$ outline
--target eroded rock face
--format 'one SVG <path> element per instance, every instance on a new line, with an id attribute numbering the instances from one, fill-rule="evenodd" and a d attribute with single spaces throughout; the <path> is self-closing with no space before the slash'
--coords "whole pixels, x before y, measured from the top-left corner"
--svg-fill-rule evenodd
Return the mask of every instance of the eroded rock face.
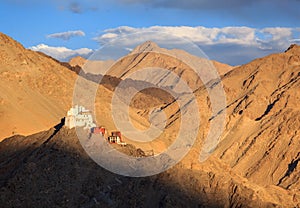
<path id="1" fill-rule="evenodd" d="M 228 118 L 226 131 L 231 134 L 224 137 L 222 144 L 218 150 L 221 160 L 231 165 L 232 168 L 243 176 L 256 183 L 262 185 L 278 185 L 285 188 L 296 190 L 292 187 L 299 187 L 299 170 L 295 167 L 299 158 L 300 142 L 299 144 L 300 109 L 298 104 L 300 100 L 300 63 L 290 62 L 290 60 L 297 60 L 300 54 L 299 46 L 291 46 L 287 52 L 280 54 L 271 55 L 254 61 L 235 70 L 223 79 L 224 86 L 229 90 L 227 94 L 228 103 Z M 282 184 L 289 178 L 290 184 Z M 237 80 L 237 82 L 232 82 L 232 80 Z"/>

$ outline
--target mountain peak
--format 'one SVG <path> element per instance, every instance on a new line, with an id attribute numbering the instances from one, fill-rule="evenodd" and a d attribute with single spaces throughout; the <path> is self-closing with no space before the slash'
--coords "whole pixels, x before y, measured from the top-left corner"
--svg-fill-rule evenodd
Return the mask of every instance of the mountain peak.
<path id="1" fill-rule="evenodd" d="M 135 48 L 132 52 L 133 53 L 140 53 L 149 51 L 153 51 L 160 48 L 155 42 L 151 41 L 147 41 L 143 43 Z"/>
<path id="2" fill-rule="evenodd" d="M 22 50 L 26 49 L 18 42 L 12 38 L 7 35 L 4 35 L 6 34 L 0 32 L 0 47 L 6 47 L 10 46 L 10 47 L 12 46 L 16 48 L 18 48 Z"/>
<path id="3" fill-rule="evenodd" d="M 286 49 L 285 53 L 289 52 L 287 53 L 296 53 L 294 52 L 300 53 L 300 46 L 296 44 L 291 44 L 287 50 Z"/>
<path id="4" fill-rule="evenodd" d="M 78 66 L 82 67 L 85 63 L 87 60 L 88 59 L 86 59 L 81 56 L 76 56 L 74 57 L 69 60 L 69 64 L 74 67 L 78 65 Z"/>

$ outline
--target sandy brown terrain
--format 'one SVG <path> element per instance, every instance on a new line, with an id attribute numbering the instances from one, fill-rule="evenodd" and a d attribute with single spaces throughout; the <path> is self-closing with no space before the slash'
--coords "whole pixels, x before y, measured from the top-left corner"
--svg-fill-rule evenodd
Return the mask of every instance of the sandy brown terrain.
<path id="1" fill-rule="evenodd" d="M 150 43 L 150 51 L 145 51 L 146 43 L 134 49 L 133 53 L 113 66 L 105 83 L 99 86 L 96 102 L 96 117 L 98 124 L 104 125 L 110 130 L 115 129 L 111 113 L 111 99 L 115 88 L 120 80 L 139 69 L 153 65 L 171 70 L 186 80 L 195 92 L 197 100 L 201 105 L 200 112 L 201 123 L 196 142 L 187 156 L 178 164 L 164 173 L 151 177 L 134 179 L 115 175 L 99 167 L 89 159 L 79 143 L 74 131 L 58 127 L 28 137 L 14 136 L 0 143 L 1 191 L 1 200 L 8 207 L 34 206 L 43 205 L 96 207 L 254 207 L 300 207 L 299 161 L 300 157 L 300 141 L 298 130 L 300 126 L 300 88 L 300 46 L 293 45 L 283 53 L 270 55 L 235 68 L 215 62 L 214 63 L 220 74 L 227 99 L 225 128 L 217 148 L 205 162 L 200 163 L 198 159 L 201 148 L 210 126 L 211 108 L 208 94 L 201 80 L 196 77 L 186 64 L 162 54 L 151 53 L 151 47 L 161 50 L 156 44 Z M 28 135 L 47 129 L 57 124 L 72 104 L 73 87 L 77 76 L 71 69 L 77 66 L 81 67 L 84 61 L 81 57 L 71 60 L 69 67 L 45 55 L 24 49 L 21 45 L 5 35 L 1 33 L 0 51 L 1 61 L 0 74 L 1 78 L 0 111 L 1 139 L 16 134 Z M 174 141 L 180 125 L 181 113 L 173 99 L 160 90 L 137 93 L 132 101 L 130 111 L 130 117 L 136 128 L 143 129 L 149 127 L 148 114 L 153 107 L 162 108 L 167 116 L 167 128 L 159 138 L 147 145 L 124 139 L 135 146 L 125 151 L 134 155 L 137 147 L 145 151 L 153 149 L 156 154 L 162 151 Z M 195 58 L 185 52 L 178 50 L 172 50 L 175 55 Z M 133 86 L 138 83 L 132 79 L 127 86 Z M 213 81 L 209 86 L 214 87 Z"/>
<path id="2" fill-rule="evenodd" d="M 57 61 L 43 54 L 27 50 L 23 46 L 4 34 L 0 33 L 0 85 L 1 89 L 0 96 L 0 127 L 0 139 L 16 134 L 28 135 L 40 131 L 45 130 L 54 125 L 60 118 L 64 116 L 66 111 L 70 106 L 74 83 L 76 79 L 76 74 L 68 70 Z"/>

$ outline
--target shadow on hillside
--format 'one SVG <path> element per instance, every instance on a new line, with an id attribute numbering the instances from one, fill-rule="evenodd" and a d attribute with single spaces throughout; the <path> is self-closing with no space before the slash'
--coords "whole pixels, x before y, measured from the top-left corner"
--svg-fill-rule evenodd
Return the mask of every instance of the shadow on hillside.
<path id="1" fill-rule="evenodd" d="M 63 62 L 63 63 L 59 62 L 61 65 L 76 73 L 79 76 L 87 80 L 95 83 L 100 84 L 106 88 L 111 91 L 115 91 L 116 87 L 124 89 L 128 89 L 132 88 L 138 91 L 140 91 L 144 94 L 158 99 L 162 102 L 169 103 L 174 101 L 174 98 L 169 93 L 165 92 L 172 89 L 166 87 L 164 91 L 162 86 L 161 88 L 163 89 L 158 89 L 157 86 L 151 83 L 145 81 L 130 79 L 132 78 L 127 78 L 124 80 L 121 79 L 113 76 L 108 75 L 94 74 L 83 71 L 80 66 L 76 65 L 77 66 L 72 66 L 68 63 Z M 179 96 L 179 94 L 173 91 L 174 95 Z M 122 85 L 118 85 L 121 83 L 122 81 Z M 145 89 L 141 91 L 140 89 Z"/>
<path id="2" fill-rule="evenodd" d="M 0 202 L 2 207 L 220 207 L 221 205 L 207 199 L 205 195 L 198 190 L 191 192 L 188 191 L 194 184 L 183 184 L 189 180 L 183 178 L 179 181 L 175 181 L 170 178 L 170 173 L 166 172 L 155 176 L 139 178 L 133 178 L 121 176 L 110 172 L 102 168 L 89 158 L 80 145 L 74 130 L 68 130 L 64 128 L 57 131 L 54 128 L 48 131 L 43 132 L 27 137 L 13 137 L 5 140 L 5 142 L 0 143 L 0 158 L 1 198 Z"/>

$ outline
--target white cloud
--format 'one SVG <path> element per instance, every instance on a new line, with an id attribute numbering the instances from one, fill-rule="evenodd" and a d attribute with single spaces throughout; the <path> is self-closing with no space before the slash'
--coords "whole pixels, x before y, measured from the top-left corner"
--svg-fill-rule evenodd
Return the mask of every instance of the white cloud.
<path id="1" fill-rule="evenodd" d="M 40 45 L 30 47 L 29 49 L 42 52 L 58 60 L 63 61 L 69 61 L 69 59 L 75 56 L 79 56 L 88 57 L 93 51 L 92 49 L 84 48 L 77 49 L 73 50 L 65 47 L 55 47 L 49 46 L 45 44 L 38 44 Z"/>
<path id="2" fill-rule="evenodd" d="M 57 38 L 65 40 L 68 40 L 73 37 L 80 36 L 85 36 L 85 33 L 84 32 L 80 30 L 75 30 L 77 31 L 69 31 L 65 32 L 57 33 L 50 34 L 45 37 L 50 38 Z"/>
<path id="3" fill-rule="evenodd" d="M 276 46 L 280 46 L 288 44 L 289 40 L 293 39 L 293 32 L 299 30 L 298 28 L 287 28 L 279 27 L 258 29 L 254 28 L 246 27 L 231 27 L 215 28 L 197 27 L 179 26 L 175 27 L 161 26 L 154 26 L 146 28 L 134 28 L 125 26 L 119 27 L 105 30 L 103 34 L 94 39 L 101 43 L 106 43 L 120 38 L 124 39 L 126 35 L 130 35 L 130 40 L 125 40 L 134 43 L 139 41 L 142 38 L 138 36 L 142 34 L 144 40 L 158 39 L 157 35 L 161 35 L 160 39 L 169 38 L 166 34 L 171 34 L 180 38 L 188 39 L 196 43 L 205 45 L 228 44 L 235 44 L 249 46 L 260 46 L 261 44 L 268 43 L 273 41 L 277 41 L 280 43 Z M 255 35 L 259 32 L 260 36 Z M 131 38 L 137 36 L 137 38 Z"/>
<path id="4" fill-rule="evenodd" d="M 156 42 L 159 46 L 164 47 L 164 45 L 172 45 L 176 48 L 181 48 L 182 46 L 181 39 L 184 44 L 188 41 L 197 45 L 202 49 L 206 49 L 210 58 L 215 59 L 220 58 L 227 63 L 234 64 L 240 64 L 253 59 L 270 53 L 283 51 L 295 40 L 299 39 L 298 35 L 300 28 L 274 27 L 263 28 L 239 27 L 235 27 L 209 28 L 200 26 L 196 27 L 182 26 L 170 27 L 172 26 L 154 26 L 150 27 L 136 28 L 125 26 L 105 30 L 103 34 L 94 38 L 98 42 L 103 45 L 107 43 L 117 43 L 118 47 L 129 48 L 133 48 L 142 43 L 148 40 Z M 242 58 L 238 55 L 241 54 L 246 58 Z"/>
<path id="5" fill-rule="evenodd" d="M 265 28 L 260 31 L 264 34 L 265 34 L 265 38 L 263 40 L 259 40 L 264 44 L 262 45 L 270 46 L 268 47 L 272 49 L 275 48 L 281 49 L 283 50 L 287 48 L 290 43 L 290 40 L 293 39 L 293 32 L 297 30 L 297 27 L 296 29 L 290 28 L 274 27 L 272 28 Z"/>
<path id="6" fill-rule="evenodd" d="M 300 41 L 300 39 L 291 39 L 290 42 L 292 42 L 299 43 Z"/>

